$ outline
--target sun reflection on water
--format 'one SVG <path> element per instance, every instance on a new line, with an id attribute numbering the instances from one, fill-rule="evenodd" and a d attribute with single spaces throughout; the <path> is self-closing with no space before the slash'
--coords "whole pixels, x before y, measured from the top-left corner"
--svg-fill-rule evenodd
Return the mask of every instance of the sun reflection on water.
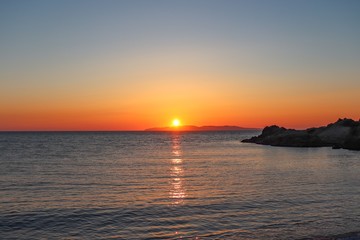
<path id="1" fill-rule="evenodd" d="M 175 134 L 173 135 L 172 136 L 172 151 L 171 166 L 170 170 L 171 182 L 171 186 L 169 194 L 170 199 L 172 200 L 172 204 L 175 205 L 183 204 L 186 196 L 186 193 L 184 185 L 184 174 L 183 163 L 181 147 L 181 138 L 180 134 Z"/>

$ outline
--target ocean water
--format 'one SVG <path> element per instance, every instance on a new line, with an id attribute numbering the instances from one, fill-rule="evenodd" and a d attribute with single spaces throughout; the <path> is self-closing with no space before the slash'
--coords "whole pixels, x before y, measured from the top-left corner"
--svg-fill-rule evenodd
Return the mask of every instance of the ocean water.
<path id="1" fill-rule="evenodd" d="M 360 230 L 360 152 L 327 148 L 287 148 L 264 146 L 239 142 L 244 138 L 257 134 L 257 132 L 152 133 L 142 132 L 94 132 L 76 133 L 67 132 L 63 133 L 0 133 L 0 239 L 296 239 L 345 233 Z"/>

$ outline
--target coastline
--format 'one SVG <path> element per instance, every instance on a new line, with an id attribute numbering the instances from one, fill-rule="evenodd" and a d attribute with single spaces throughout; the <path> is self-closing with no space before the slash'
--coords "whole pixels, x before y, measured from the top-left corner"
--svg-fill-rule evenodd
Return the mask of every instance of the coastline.
<path id="1" fill-rule="evenodd" d="M 274 125 L 265 127 L 260 135 L 252 137 L 251 138 L 242 140 L 242 142 L 284 147 L 331 147 L 335 149 L 341 148 L 351 150 L 360 150 L 360 121 L 356 121 L 344 118 L 324 126 L 316 128 L 310 128 L 303 130 L 288 129 Z"/>

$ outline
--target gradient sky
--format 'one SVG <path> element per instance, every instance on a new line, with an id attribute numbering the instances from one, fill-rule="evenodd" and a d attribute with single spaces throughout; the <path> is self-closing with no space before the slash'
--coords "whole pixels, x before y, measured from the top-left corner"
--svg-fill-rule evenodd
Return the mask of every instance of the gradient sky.
<path id="1" fill-rule="evenodd" d="M 270 124 L 299 128 L 322 125 L 344 117 L 360 119 L 360 1 L 339 0 L 275 1 L 186 0 L 172 1 L 163 0 L 95 1 L 36 1 L 2 0 L 0 4 L 0 130 L 139 130 L 150 127 L 169 125 L 174 117 L 181 119 L 183 124 L 204 125 L 237 125 L 247 127 L 263 127 Z"/>

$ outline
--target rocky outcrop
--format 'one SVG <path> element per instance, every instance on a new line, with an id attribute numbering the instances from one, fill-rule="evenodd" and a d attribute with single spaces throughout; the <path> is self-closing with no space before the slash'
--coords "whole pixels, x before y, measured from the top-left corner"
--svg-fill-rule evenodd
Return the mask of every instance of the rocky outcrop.
<path id="1" fill-rule="evenodd" d="M 288 129 L 274 125 L 272 126 L 265 127 L 260 135 L 252 137 L 253 138 L 243 140 L 242 142 L 247 142 L 275 146 L 298 147 L 318 147 L 329 146 L 335 148 L 341 148 L 355 150 L 360 150 L 360 121 L 354 121 L 353 119 L 340 119 L 336 122 L 323 127 L 315 128 L 311 128 L 304 130 L 300 130 Z"/>

